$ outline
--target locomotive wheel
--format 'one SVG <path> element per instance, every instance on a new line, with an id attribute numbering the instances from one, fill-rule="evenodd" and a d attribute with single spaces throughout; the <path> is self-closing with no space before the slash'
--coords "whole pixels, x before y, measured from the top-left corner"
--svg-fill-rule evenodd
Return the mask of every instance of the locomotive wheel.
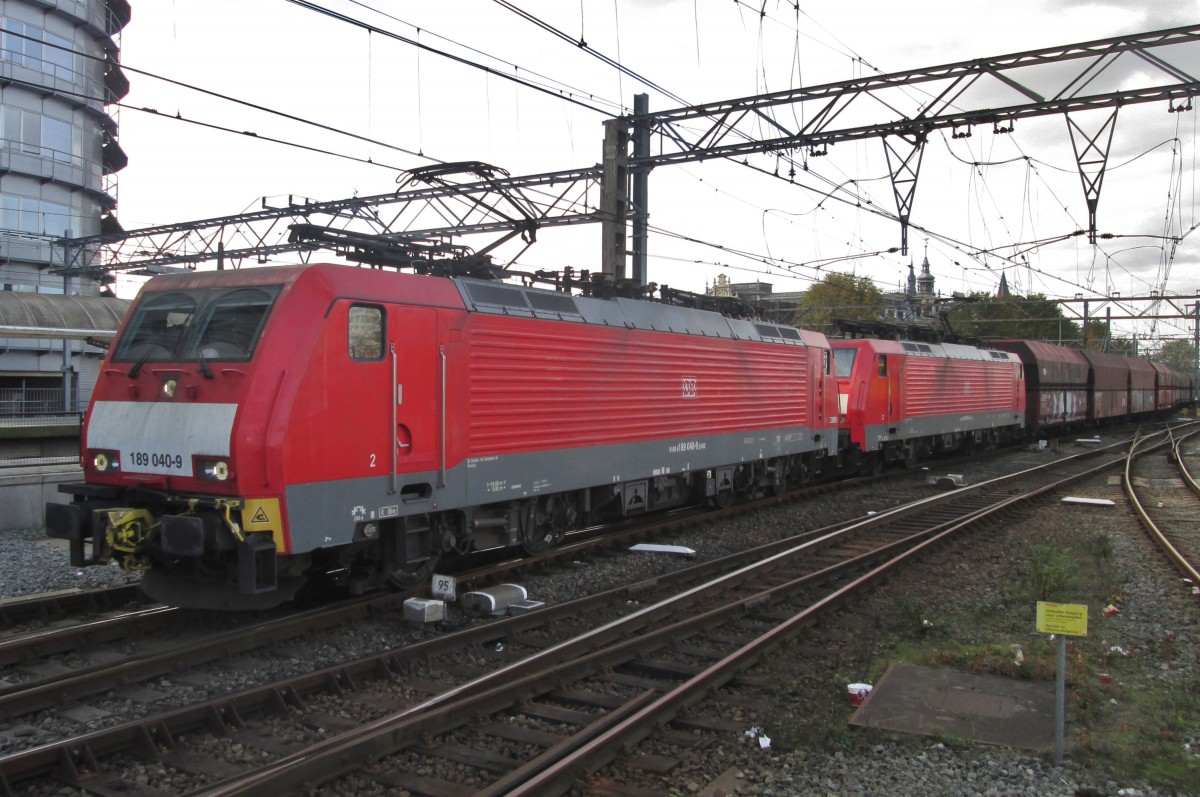
<path id="1" fill-rule="evenodd" d="M 749 499 L 753 496 L 754 488 L 754 470 L 752 466 L 740 466 L 735 470 L 734 481 L 734 487 L 733 491 L 735 500 L 741 502 Z"/>
<path id="2" fill-rule="evenodd" d="M 578 513 L 574 503 L 568 496 L 556 494 L 535 499 L 527 504 L 522 521 L 522 546 L 527 553 L 534 554 L 547 550 L 561 543 L 566 533 L 575 527 Z"/>
<path id="3" fill-rule="evenodd" d="M 801 455 L 799 463 L 797 467 L 797 480 L 798 486 L 802 487 L 810 485 L 813 480 L 813 471 L 811 461 L 808 459 L 808 455 Z"/>
<path id="4" fill-rule="evenodd" d="M 720 491 L 714 496 L 708 499 L 709 505 L 713 508 L 720 509 L 724 509 L 733 505 L 734 501 L 734 495 L 732 490 Z"/>
<path id="5" fill-rule="evenodd" d="M 435 555 L 418 565 L 411 567 L 403 567 L 393 570 L 387 579 L 390 584 L 399 589 L 409 588 L 415 585 L 428 583 L 434 572 L 440 557 Z"/>
<path id="6" fill-rule="evenodd" d="M 775 495 L 780 495 L 792 490 L 798 489 L 806 482 L 807 467 L 801 456 L 793 455 L 779 460 L 778 466 L 781 470 L 780 478 L 770 491 Z"/>

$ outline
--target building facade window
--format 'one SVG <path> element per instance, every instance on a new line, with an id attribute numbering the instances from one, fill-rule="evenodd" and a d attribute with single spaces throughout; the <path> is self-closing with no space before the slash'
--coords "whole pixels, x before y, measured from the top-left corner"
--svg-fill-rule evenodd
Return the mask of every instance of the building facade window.
<path id="1" fill-rule="evenodd" d="M 0 43 L 0 58 L 70 81 L 75 79 L 73 47 L 69 40 L 38 27 L 3 18 L 0 24 L 4 32 Z"/>
<path id="2" fill-rule="evenodd" d="M 70 206 L 41 200 L 36 198 L 7 195 L 0 195 L 0 232 L 56 237 L 64 237 L 68 230 L 79 230 L 79 223 L 74 218 Z"/>
<path id="3" fill-rule="evenodd" d="M 81 156 L 82 140 L 82 131 L 66 122 L 31 111 L 4 106 L 0 110 L 0 145 L 5 148 L 69 163 Z"/>

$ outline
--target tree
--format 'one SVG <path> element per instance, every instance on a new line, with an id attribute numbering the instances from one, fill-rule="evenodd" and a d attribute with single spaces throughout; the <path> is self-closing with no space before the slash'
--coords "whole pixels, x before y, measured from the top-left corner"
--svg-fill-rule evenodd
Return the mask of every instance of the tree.
<path id="1" fill-rule="evenodd" d="M 1138 348 L 1135 340 L 1130 337 L 1113 334 L 1109 323 L 1105 321 L 1091 320 L 1088 325 L 1084 347 L 1090 350 L 1104 352 L 1126 356 L 1139 356 Z"/>
<path id="2" fill-rule="evenodd" d="M 1021 338 L 1071 344 L 1080 341 L 1081 333 L 1079 325 L 1065 318 L 1059 303 L 1040 294 L 1027 297 L 1009 296 L 998 297 L 985 293 L 977 293 L 963 298 L 946 309 L 942 313 L 955 333 L 963 337 L 989 339 Z"/>
<path id="3" fill-rule="evenodd" d="M 1154 358 L 1177 371 L 1192 373 L 1196 367 L 1196 348 L 1185 339 L 1177 338 L 1166 342 Z"/>
<path id="4" fill-rule="evenodd" d="M 1145 355 L 1140 350 L 1135 339 L 1131 337 L 1117 335 L 1113 335 L 1108 339 L 1106 348 L 1102 349 L 1108 352 L 1128 357 L 1135 357 Z M 1100 346 L 1106 346 L 1102 340 Z"/>
<path id="5" fill-rule="evenodd" d="M 796 326 L 827 333 L 832 331 L 834 319 L 866 321 L 873 321 L 882 317 L 885 304 L 883 294 L 869 278 L 843 273 L 832 272 L 826 274 L 823 280 L 810 288 L 800 300 L 793 321 Z"/>

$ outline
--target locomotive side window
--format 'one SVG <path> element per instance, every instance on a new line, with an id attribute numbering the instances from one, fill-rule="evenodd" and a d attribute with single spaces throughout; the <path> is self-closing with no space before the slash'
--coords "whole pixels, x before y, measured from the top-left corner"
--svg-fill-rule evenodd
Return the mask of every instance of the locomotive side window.
<path id="1" fill-rule="evenodd" d="M 264 321 L 274 299 L 275 291 L 258 288 L 245 288 L 231 291 L 217 296 L 208 305 L 206 316 L 197 333 L 194 350 L 205 359 L 236 360 L 247 360 L 253 351 Z"/>
<path id="2" fill-rule="evenodd" d="M 138 305 L 113 355 L 114 361 L 138 361 L 171 359 L 176 357 L 180 344 L 192 321 L 196 307 L 196 297 L 185 293 L 148 294 Z"/>
<path id="3" fill-rule="evenodd" d="M 878 355 L 877 369 L 879 377 L 885 377 L 888 375 L 887 366 L 887 360 L 886 355 Z"/>
<path id="4" fill-rule="evenodd" d="M 353 305 L 349 309 L 348 324 L 349 356 L 354 360 L 380 360 L 384 353 L 384 334 L 383 311 L 379 306 Z"/>

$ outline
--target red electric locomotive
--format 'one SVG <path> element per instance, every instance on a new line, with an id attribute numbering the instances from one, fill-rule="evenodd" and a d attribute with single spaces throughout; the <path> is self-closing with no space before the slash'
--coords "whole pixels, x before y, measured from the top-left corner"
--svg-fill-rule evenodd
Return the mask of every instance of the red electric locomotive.
<path id="1" fill-rule="evenodd" d="M 412 275 L 330 264 L 160 276 L 143 287 L 102 368 L 83 432 L 84 483 L 63 485 L 72 503 L 47 505 L 47 533 L 70 541 L 75 566 L 114 560 L 144 573 L 143 590 L 174 605 L 232 608 L 265 607 L 290 598 L 307 581 L 339 578 L 355 590 L 425 575 L 444 552 L 518 545 L 534 551 L 554 544 L 580 523 L 700 501 L 721 502 L 799 481 L 837 451 L 836 400 L 827 341 L 819 334 L 648 301 L 583 297 L 484 280 Z"/>
<path id="2" fill-rule="evenodd" d="M 871 469 L 876 470 L 885 462 L 902 461 L 909 466 L 928 454 L 974 445 L 991 446 L 1018 437 L 1025 423 L 1026 391 L 1019 359 L 1009 353 L 961 345 L 860 339 L 832 341 L 838 382 L 840 427 L 850 446 L 862 453 Z"/>

